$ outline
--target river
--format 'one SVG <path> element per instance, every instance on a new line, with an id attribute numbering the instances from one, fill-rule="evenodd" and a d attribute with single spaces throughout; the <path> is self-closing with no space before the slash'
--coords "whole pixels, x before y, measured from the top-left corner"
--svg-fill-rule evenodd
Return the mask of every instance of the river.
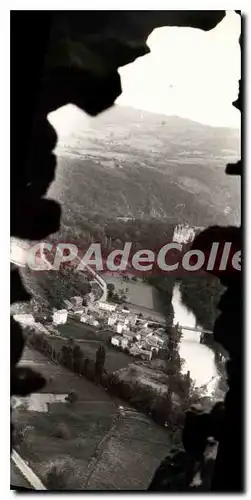
<path id="1" fill-rule="evenodd" d="M 214 353 L 212 349 L 200 343 L 200 334 L 195 331 L 184 331 L 180 344 L 180 355 L 184 362 L 182 369 L 183 373 L 190 371 L 191 378 L 194 380 L 196 386 L 199 387 L 207 385 L 206 394 L 209 395 L 215 390 L 219 380 L 218 374 L 214 359 Z M 195 328 L 197 323 L 194 314 L 186 308 L 186 307 L 182 302 L 179 282 L 176 283 L 173 290 L 172 303 L 174 311 L 174 324 L 179 323 L 180 326 L 185 326 Z"/>

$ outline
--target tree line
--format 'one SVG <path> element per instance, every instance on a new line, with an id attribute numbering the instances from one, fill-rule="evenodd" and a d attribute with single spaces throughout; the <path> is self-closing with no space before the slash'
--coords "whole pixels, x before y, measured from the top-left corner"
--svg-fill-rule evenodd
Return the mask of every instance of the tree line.
<path id="1" fill-rule="evenodd" d="M 50 342 L 49 336 L 35 332 L 31 327 L 26 327 L 25 329 L 27 336 L 27 343 L 31 345 L 35 349 L 44 354 L 53 361 L 61 365 L 79 376 L 83 376 L 96 383 L 104 383 L 105 376 L 107 373 L 105 367 L 106 352 L 104 347 L 100 344 L 99 348 L 97 349 L 95 362 L 87 357 L 85 357 L 85 353 L 73 339 L 70 339 L 58 349 Z"/>
<path id="2" fill-rule="evenodd" d="M 149 386 L 145 386 L 136 381 L 132 378 L 129 382 L 122 380 L 117 372 L 108 373 L 105 367 L 106 355 L 105 347 L 101 343 L 97 350 L 95 361 L 88 358 L 80 346 L 71 338 L 59 348 L 53 347 L 49 337 L 33 331 L 32 327 L 26 327 L 27 341 L 32 347 L 46 355 L 53 361 L 63 366 L 77 375 L 86 377 L 90 381 L 101 385 L 105 388 L 113 395 L 125 400 L 130 404 L 151 417 L 156 423 L 167 426 L 174 431 L 180 430 L 183 424 L 185 412 L 191 404 L 198 401 L 199 395 L 195 389 L 189 373 L 185 374 L 181 374 L 181 369 L 182 361 L 179 355 L 179 344 L 181 332 L 177 325 L 176 327 L 168 327 L 167 332 L 167 342 L 161 356 L 165 366 L 163 373 L 167 382 L 167 387 L 165 392 L 161 393 Z"/>
<path id="3" fill-rule="evenodd" d="M 217 306 L 224 289 L 219 280 L 219 279 L 208 273 L 204 275 L 196 276 L 191 275 L 182 277 L 180 281 L 180 289 L 182 300 L 185 306 L 193 312 L 199 324 L 206 329 L 213 330 L 214 323 L 218 314 Z"/>

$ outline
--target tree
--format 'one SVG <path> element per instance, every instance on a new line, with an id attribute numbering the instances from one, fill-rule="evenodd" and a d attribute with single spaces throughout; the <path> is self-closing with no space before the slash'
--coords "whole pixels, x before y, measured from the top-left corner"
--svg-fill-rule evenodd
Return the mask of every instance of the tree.
<path id="1" fill-rule="evenodd" d="M 15 445 L 21 445 L 25 438 L 25 428 L 22 428 L 18 427 L 20 428 L 15 428 L 14 433 L 14 437 Z"/>
<path id="2" fill-rule="evenodd" d="M 60 470 L 58 466 L 54 465 L 51 469 L 47 474 L 46 481 L 46 485 L 48 490 L 63 490 L 67 489 L 67 484 L 65 472 Z"/>
<path id="3" fill-rule="evenodd" d="M 97 380 L 95 366 L 95 362 L 92 360 L 88 359 L 87 358 L 85 362 L 85 366 L 86 372 L 85 370 L 85 375 L 88 379 L 92 381 Z"/>
<path id="4" fill-rule="evenodd" d="M 108 299 L 110 299 L 110 301 L 113 297 L 115 288 L 114 284 L 110 283 L 107 284 L 108 295 Z"/>
<path id="5" fill-rule="evenodd" d="M 70 433 L 68 428 L 64 422 L 60 422 L 62 423 L 59 423 L 53 434 L 54 436 L 54 437 L 62 439 L 69 439 L 70 437 Z"/>
<path id="6" fill-rule="evenodd" d="M 80 347 L 79 345 L 74 345 L 73 348 L 72 352 L 73 360 L 73 366 L 74 372 L 78 373 L 79 374 L 81 373 L 81 369 L 83 357 L 83 352 Z"/>
<path id="7" fill-rule="evenodd" d="M 164 417 L 170 427 L 176 428 L 181 425 L 186 411 L 189 407 L 191 403 L 195 401 L 197 397 L 194 390 L 194 385 L 190 376 L 190 372 L 187 372 L 185 375 L 181 373 L 182 363 L 179 353 L 179 346 L 182 332 L 178 324 L 172 327 L 167 327 L 166 331 L 167 337 L 166 345 L 161 354 L 165 363 L 164 372 L 168 377 L 166 394 L 162 401 L 155 408 L 155 413 L 159 411 L 162 421 Z"/>
<path id="8" fill-rule="evenodd" d="M 81 375 L 85 376 L 87 371 L 87 365 L 86 367 L 87 359 L 83 357 L 82 361 L 81 362 L 80 371 L 80 375 Z"/>
<path id="9" fill-rule="evenodd" d="M 76 403 L 74 402 L 78 401 L 79 397 L 77 392 L 75 391 L 71 391 L 66 398 L 66 400 L 70 403 Z"/>
<path id="10" fill-rule="evenodd" d="M 180 288 L 182 300 L 186 307 L 192 311 L 196 317 L 199 324 L 206 329 L 212 330 L 217 316 L 217 306 L 224 289 L 219 280 L 215 277 L 209 274 L 198 276 L 192 276 L 190 272 L 189 276 L 183 276 L 181 279 L 181 284 Z"/>
<path id="11" fill-rule="evenodd" d="M 53 349 L 52 347 L 48 342 L 47 347 L 47 352 L 50 357 L 52 357 Z"/>
<path id="12" fill-rule="evenodd" d="M 60 352 L 61 356 L 60 355 L 60 360 L 63 365 L 64 366 L 70 369 L 74 368 L 73 367 L 73 354 L 72 349 L 70 345 L 63 345 Z"/>
<path id="13" fill-rule="evenodd" d="M 106 356 L 106 352 L 104 346 L 100 344 L 100 345 L 96 353 L 95 373 L 98 382 L 100 380 L 104 369 Z"/>

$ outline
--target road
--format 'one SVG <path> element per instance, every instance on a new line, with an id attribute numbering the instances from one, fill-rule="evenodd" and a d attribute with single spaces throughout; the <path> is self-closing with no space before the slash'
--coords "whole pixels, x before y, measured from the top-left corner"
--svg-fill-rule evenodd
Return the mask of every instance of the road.
<path id="1" fill-rule="evenodd" d="M 25 478 L 22 474 L 21 472 L 15 464 L 13 460 L 11 458 L 10 469 L 10 478 L 11 486 L 17 487 L 32 488 L 30 484 Z"/>
<path id="2" fill-rule="evenodd" d="M 15 450 L 13 450 L 11 460 L 11 484 L 14 486 L 20 486 L 25 487 L 36 490 L 46 490 L 45 486 L 42 483 L 38 477 L 28 465 Z"/>

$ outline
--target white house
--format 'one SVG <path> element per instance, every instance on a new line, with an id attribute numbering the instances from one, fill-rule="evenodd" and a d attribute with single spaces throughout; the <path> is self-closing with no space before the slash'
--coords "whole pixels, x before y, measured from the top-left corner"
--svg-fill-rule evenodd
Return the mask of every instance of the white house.
<path id="1" fill-rule="evenodd" d="M 116 327 L 116 329 L 117 333 L 121 334 L 123 330 L 124 326 L 122 323 L 118 323 Z"/>
<path id="2" fill-rule="evenodd" d="M 136 324 L 137 319 L 138 319 L 136 315 L 130 315 L 129 320 L 129 322 L 131 326 L 135 326 Z"/>
<path id="3" fill-rule="evenodd" d="M 117 336 L 113 336 L 111 339 L 111 344 L 115 346 L 120 346 L 121 341 L 121 337 Z"/>
<path id="4" fill-rule="evenodd" d="M 124 309 L 123 307 L 122 312 L 122 313 L 129 314 L 130 313 L 129 309 Z"/>
<path id="5" fill-rule="evenodd" d="M 99 326 L 99 321 L 95 319 L 93 319 L 92 324 L 94 326 Z"/>
<path id="6" fill-rule="evenodd" d="M 127 324 L 129 324 L 129 317 L 126 317 L 128 316 L 121 314 L 123 313 L 118 313 L 117 316 L 117 320 L 121 322 L 126 325 Z"/>
<path id="7" fill-rule="evenodd" d="M 187 243 L 193 241 L 194 238 L 196 233 L 195 232 L 195 228 L 192 227 L 187 224 L 177 224 L 174 230 L 173 237 L 173 242 L 183 243 Z"/>
<path id="8" fill-rule="evenodd" d="M 30 325 L 35 323 L 35 320 L 33 315 L 31 314 L 18 314 L 13 316 L 16 321 L 25 325 Z"/>
<path id="9" fill-rule="evenodd" d="M 111 312 L 116 310 L 117 306 L 117 304 L 113 304 L 108 302 L 104 302 L 100 301 L 98 305 L 99 305 L 99 309 L 106 311 L 110 311 Z"/>
<path id="10" fill-rule="evenodd" d="M 62 324 L 66 323 L 68 314 L 68 311 L 65 309 L 61 309 L 63 310 L 58 310 L 53 313 L 53 323 L 56 324 Z"/>
<path id="11" fill-rule="evenodd" d="M 115 324 L 117 320 L 117 318 L 113 316 L 109 316 L 108 319 L 108 326 L 111 326 Z"/>
<path id="12" fill-rule="evenodd" d="M 124 337 L 122 337 L 120 342 L 121 344 L 122 349 L 126 349 L 124 348 L 128 347 L 128 339 Z"/>

